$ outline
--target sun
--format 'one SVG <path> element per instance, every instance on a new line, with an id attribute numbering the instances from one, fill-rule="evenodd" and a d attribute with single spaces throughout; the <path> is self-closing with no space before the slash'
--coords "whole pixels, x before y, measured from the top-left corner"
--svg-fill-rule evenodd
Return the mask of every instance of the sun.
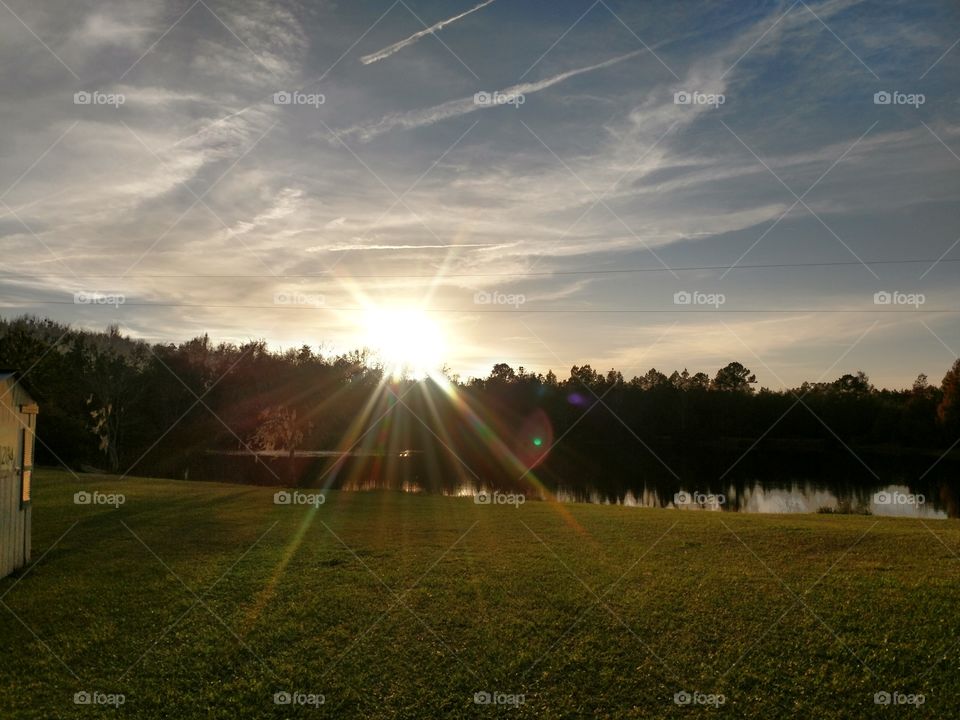
<path id="1" fill-rule="evenodd" d="M 419 308 L 397 308 L 369 307 L 364 311 L 363 320 L 364 345 L 372 350 L 383 364 L 385 372 L 397 378 L 403 375 L 417 379 L 422 379 L 431 374 L 438 373 L 443 366 L 446 348 L 445 338 L 440 326 L 427 312 Z"/>

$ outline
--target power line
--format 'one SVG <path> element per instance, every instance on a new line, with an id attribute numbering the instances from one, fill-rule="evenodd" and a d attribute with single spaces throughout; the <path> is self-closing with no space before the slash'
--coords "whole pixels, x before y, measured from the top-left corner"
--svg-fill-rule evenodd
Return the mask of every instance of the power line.
<path id="1" fill-rule="evenodd" d="M 691 308 L 524 308 L 511 306 L 502 308 L 420 308 L 423 312 L 436 313 L 454 313 L 569 314 L 657 314 L 662 313 L 685 314 L 756 313 L 766 314 L 787 313 L 809 314 L 824 313 L 944 314 L 960 313 L 960 309 L 933 308 L 929 309 L 833 308 L 760 308 L 742 309 L 705 307 Z M 3 309 L 20 309 L 34 305 L 58 305 L 84 307 L 112 308 L 118 310 L 123 307 L 147 307 L 213 309 L 328 311 L 348 312 L 367 311 L 369 307 L 355 306 L 297 305 L 293 304 L 258 305 L 145 302 L 94 303 L 76 303 L 72 301 L 50 301 L 35 301 L 18 305 L 0 305 Z"/>
<path id="2" fill-rule="evenodd" d="M 623 274 L 642 273 L 767 269 L 791 269 L 798 268 L 914 264 L 939 264 L 960 262 L 960 258 L 937 259 L 913 259 L 852 261 L 723 265 L 681 266 L 671 267 L 665 266 L 634 268 L 600 268 L 579 270 L 514 272 L 418 274 L 350 274 L 343 276 L 349 279 L 421 279 L 558 276 Z M 236 279 L 264 278 L 269 276 L 258 274 L 135 274 L 80 273 L 68 275 L 76 278 L 171 279 L 186 278 L 209 279 L 213 278 Z M 278 278 L 339 278 L 332 270 L 320 273 L 281 273 L 271 277 Z M 66 277 L 68 273 L 29 274 L 7 271 L 0 273 L 0 277 L 38 279 L 45 278 Z"/>

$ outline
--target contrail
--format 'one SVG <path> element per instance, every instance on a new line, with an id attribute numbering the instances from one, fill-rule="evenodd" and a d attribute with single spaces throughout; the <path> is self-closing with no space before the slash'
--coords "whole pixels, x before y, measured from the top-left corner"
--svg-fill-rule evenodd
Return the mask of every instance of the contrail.
<path id="1" fill-rule="evenodd" d="M 395 128 L 410 129 L 432 124 L 449 118 L 500 106 L 488 104 L 484 105 L 476 103 L 475 96 L 450 101 L 425 109 L 399 114 L 392 114 L 383 118 L 375 124 L 348 128 L 338 133 L 344 135 L 356 135 L 364 142 Z M 575 76 L 606 68 L 642 54 L 647 49 L 641 49 L 592 65 L 567 71 L 546 79 L 534 82 L 516 84 L 502 90 L 497 94 L 509 96 L 533 94 L 553 86 Z"/>
<path id="2" fill-rule="evenodd" d="M 446 26 L 494 2 L 496 0 L 486 0 L 472 8 L 456 16 L 440 21 L 429 27 L 414 34 L 407 38 L 374 53 L 359 58 L 363 64 L 367 65 L 389 57 L 403 48 L 415 43 L 424 36 L 432 34 Z"/>

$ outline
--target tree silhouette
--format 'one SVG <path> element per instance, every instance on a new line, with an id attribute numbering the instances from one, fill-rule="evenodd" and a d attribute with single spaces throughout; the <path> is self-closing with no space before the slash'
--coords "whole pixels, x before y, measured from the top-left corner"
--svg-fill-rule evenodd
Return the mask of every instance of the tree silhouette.
<path id="1" fill-rule="evenodd" d="M 722 391 L 750 392 L 754 391 L 751 385 L 757 382 L 756 377 L 751 371 L 738 362 L 731 362 L 718 371 L 713 381 L 713 388 Z"/>
<path id="2" fill-rule="evenodd" d="M 299 469 L 311 464 L 295 456 L 296 449 L 329 450 L 339 447 L 365 413 L 392 426 L 391 432 L 378 428 L 368 436 L 376 453 L 410 448 L 437 454 L 437 472 L 453 482 L 464 470 L 458 456 L 469 468 L 490 466 L 492 433 L 511 442 L 526 437 L 530 428 L 542 442 L 548 431 L 563 442 L 551 454 L 556 480 L 580 476 L 608 482 L 599 466 L 609 457 L 635 463 L 638 442 L 682 445 L 694 459 L 702 446 L 720 447 L 754 437 L 767 443 L 804 441 L 810 448 L 831 446 L 947 449 L 960 433 L 960 361 L 953 364 L 940 385 L 930 385 L 923 376 L 903 390 L 876 389 L 862 370 L 830 382 L 803 383 L 800 387 L 754 392 L 756 376 L 739 362 L 730 362 L 710 378 L 705 372 L 650 370 L 628 379 L 615 369 L 600 373 L 588 364 L 574 365 L 562 381 L 552 370 L 542 374 L 498 362 L 487 377 L 441 386 L 426 380 L 400 404 L 393 399 L 416 381 L 403 379 L 395 393 L 384 391 L 382 368 L 371 366 L 369 353 L 363 350 L 326 356 L 314 345 L 274 353 L 261 339 L 240 345 L 213 342 L 206 335 L 183 342 L 151 345 L 119 334 L 79 330 L 49 320 L 28 317 L 0 321 L 0 368 L 31 369 L 24 382 L 43 410 L 38 430 L 38 461 L 78 467 L 96 465 L 146 475 L 181 477 L 205 457 L 212 467 L 225 462 L 217 452 L 255 448 L 284 451 Z M 470 422 L 465 421 L 464 405 L 474 413 Z M 478 432 L 477 418 L 491 432 Z M 807 407 L 796 407 L 799 394 Z"/>
<path id="3" fill-rule="evenodd" d="M 942 393 L 942 398 L 937 408 L 937 418 L 950 435 L 954 435 L 960 424 L 960 359 L 957 359 L 944 377 L 941 385 Z"/>

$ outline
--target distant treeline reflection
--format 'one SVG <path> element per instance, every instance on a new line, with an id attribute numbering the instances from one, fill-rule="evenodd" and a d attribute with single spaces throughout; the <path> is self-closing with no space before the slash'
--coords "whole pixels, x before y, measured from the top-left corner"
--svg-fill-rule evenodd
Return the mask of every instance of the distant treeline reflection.
<path id="1" fill-rule="evenodd" d="M 450 454 L 430 459 L 425 452 L 410 451 L 387 455 L 323 454 L 297 453 L 294 459 L 282 454 L 204 452 L 193 458 L 186 473 L 188 478 L 265 485 L 354 490 L 394 490 L 459 495 L 474 494 L 485 489 L 524 493 L 526 498 L 675 508 L 677 494 L 689 495 L 688 505 L 705 495 L 724 498 L 715 508 L 709 501 L 697 509 L 756 512 L 839 512 L 960 517 L 960 461 L 953 459 L 940 460 L 928 453 L 857 452 L 858 458 L 843 450 L 783 448 L 768 442 L 744 454 L 740 448 L 674 446 L 659 444 L 649 453 L 602 454 L 590 460 L 579 460 L 557 446 L 534 471 L 521 478 L 495 472 L 476 476 Z M 916 508 L 877 508 L 876 495 L 898 492 L 921 497 L 924 506 Z"/>

